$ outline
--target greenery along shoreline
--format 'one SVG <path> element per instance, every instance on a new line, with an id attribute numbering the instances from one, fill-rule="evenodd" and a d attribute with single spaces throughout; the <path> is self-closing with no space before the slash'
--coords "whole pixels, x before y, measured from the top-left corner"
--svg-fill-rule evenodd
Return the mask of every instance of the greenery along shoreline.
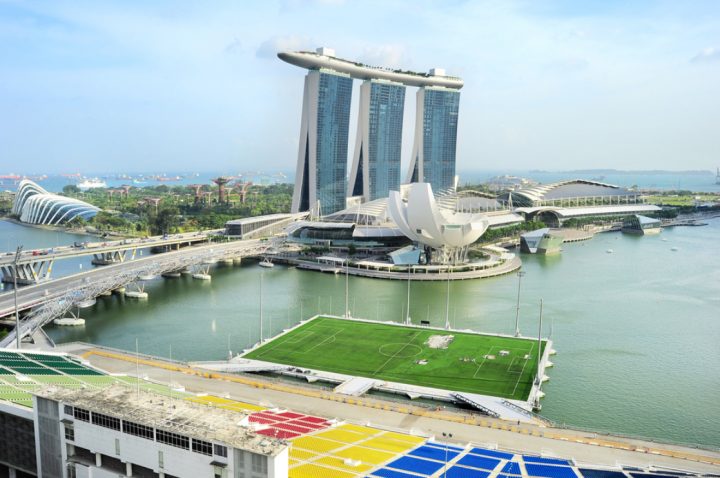
<path id="1" fill-rule="evenodd" d="M 290 211 L 293 188 L 292 184 L 271 185 L 229 185 L 225 186 L 225 197 L 221 202 L 218 187 L 214 185 L 162 185 L 141 187 L 99 188 L 83 192 L 74 185 L 66 185 L 61 194 L 88 202 L 103 210 L 89 221 L 78 218 L 65 226 L 63 230 L 80 234 L 138 237 L 203 229 L 223 228 L 228 220 Z M 667 218 L 703 210 L 720 209 L 720 193 L 698 193 L 685 190 L 647 192 L 647 202 L 668 208 L 658 215 Z M 483 237 L 484 241 L 546 227 L 538 221 L 489 230 Z M 18 220 L 11 215 L 12 194 L 7 192 L 0 195 L 0 217 Z M 565 227 L 578 227 L 597 220 L 590 218 L 586 220 L 571 220 L 566 222 Z M 490 192 L 485 185 L 465 185 L 461 190 L 470 189 Z"/>
<path id="2" fill-rule="evenodd" d="M 64 186 L 62 195 L 82 200 L 100 208 L 100 212 L 88 221 L 78 218 L 70 222 L 64 227 L 65 231 L 101 235 L 108 234 L 138 237 L 198 230 L 223 228 L 227 220 L 290 211 L 293 185 L 287 184 L 265 186 L 253 185 L 243 191 L 226 185 L 224 201 L 220 202 L 218 187 L 206 185 L 197 188 L 190 186 L 169 186 L 165 185 L 123 188 L 98 188 L 82 192 L 74 185 Z M 0 203 L 0 215 L 15 219 L 10 213 L 12 204 L 9 199 Z"/>

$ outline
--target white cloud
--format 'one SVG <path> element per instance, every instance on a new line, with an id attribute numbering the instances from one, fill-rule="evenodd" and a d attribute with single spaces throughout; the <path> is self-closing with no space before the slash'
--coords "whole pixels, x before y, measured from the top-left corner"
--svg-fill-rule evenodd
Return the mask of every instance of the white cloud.
<path id="1" fill-rule="evenodd" d="M 257 58 L 275 59 L 278 52 L 292 50 L 305 50 L 312 49 L 313 41 L 309 37 L 301 36 L 275 36 L 263 42 L 256 51 Z"/>
<path id="2" fill-rule="evenodd" d="M 716 47 L 708 47 L 705 48 L 691 59 L 691 62 L 698 63 L 696 62 L 719 61 L 720 59 L 720 48 Z"/>

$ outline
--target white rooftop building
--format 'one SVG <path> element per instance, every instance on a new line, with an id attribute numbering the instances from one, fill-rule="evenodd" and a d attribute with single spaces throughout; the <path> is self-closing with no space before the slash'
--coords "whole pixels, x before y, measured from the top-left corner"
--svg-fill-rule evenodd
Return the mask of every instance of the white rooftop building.
<path id="1" fill-rule="evenodd" d="M 134 476 L 166 478 L 177 477 L 256 478 L 288 477 L 288 446 L 286 442 L 256 433 L 247 418 L 237 413 L 116 385 L 98 390 L 49 387 L 35 393 L 33 406 L 38 476 L 49 478 Z"/>

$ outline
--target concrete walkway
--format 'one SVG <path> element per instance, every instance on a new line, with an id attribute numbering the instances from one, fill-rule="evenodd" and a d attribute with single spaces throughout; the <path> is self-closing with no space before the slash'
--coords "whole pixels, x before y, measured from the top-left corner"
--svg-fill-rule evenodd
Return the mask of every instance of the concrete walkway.
<path id="1" fill-rule="evenodd" d="M 427 436 L 442 437 L 442 433 L 452 433 L 454 442 L 464 444 L 468 442 L 505 449 L 574 459 L 577 463 L 610 466 L 657 466 L 694 471 L 700 473 L 720 473 L 720 452 L 651 442 L 608 435 L 602 435 L 567 429 L 516 424 L 458 411 L 417 407 L 409 403 L 350 397 L 323 390 L 247 375 L 233 375 L 199 371 L 178 363 L 158 359 L 140 358 L 140 375 L 157 382 L 180 384 L 189 391 L 203 392 L 266 406 L 277 406 L 317 415 Z M 56 350 L 80 354 L 97 367 L 112 373 L 135 374 L 136 358 L 130 354 L 106 350 L 83 344 L 69 344 Z"/>

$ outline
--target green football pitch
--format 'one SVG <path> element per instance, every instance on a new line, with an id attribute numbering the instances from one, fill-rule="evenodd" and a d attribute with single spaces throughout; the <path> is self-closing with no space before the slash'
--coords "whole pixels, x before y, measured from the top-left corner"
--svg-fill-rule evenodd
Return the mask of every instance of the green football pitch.
<path id="1" fill-rule="evenodd" d="M 537 341 L 533 340 L 437 330 L 420 327 L 409 327 L 325 317 L 318 317 L 246 354 L 246 358 L 299 367 L 446 390 L 481 394 L 519 400 L 528 398 L 537 369 Z M 452 340 L 446 348 L 430 348 L 428 341 L 432 336 L 453 335 Z"/>

